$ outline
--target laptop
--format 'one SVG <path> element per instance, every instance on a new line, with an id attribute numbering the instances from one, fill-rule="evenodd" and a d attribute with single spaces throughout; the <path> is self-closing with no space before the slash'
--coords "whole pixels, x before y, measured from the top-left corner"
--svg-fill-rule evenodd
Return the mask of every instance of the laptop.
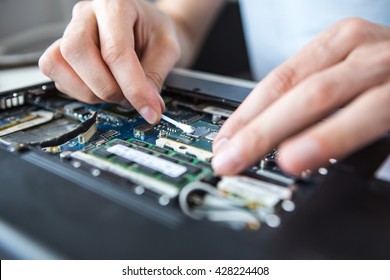
<path id="1" fill-rule="evenodd" d="M 166 80 L 162 93 L 167 107 L 166 116 L 190 127 L 192 131 L 185 131 L 163 119 L 158 125 L 148 125 L 134 109 L 111 104 L 88 105 L 59 93 L 51 82 L 0 93 L 0 256 L 4 259 L 388 259 L 390 255 L 390 224 L 388 220 L 390 209 L 390 135 L 386 134 L 379 140 L 343 160 L 329 159 L 329 165 L 294 177 L 279 169 L 275 160 L 278 152 L 276 148 L 238 176 L 220 177 L 213 173 L 210 163 L 213 156 L 211 146 L 220 127 L 255 86 L 252 82 L 175 68 Z"/>

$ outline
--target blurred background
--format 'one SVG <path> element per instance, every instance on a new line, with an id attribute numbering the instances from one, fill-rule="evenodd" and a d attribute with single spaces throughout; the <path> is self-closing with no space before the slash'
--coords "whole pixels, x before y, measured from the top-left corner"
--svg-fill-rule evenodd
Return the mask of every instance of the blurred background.
<path id="1" fill-rule="evenodd" d="M 29 64 L 36 62 L 43 50 L 61 36 L 66 25 L 70 18 L 73 5 L 78 1 L 76 0 L 0 0 L 0 68 Z"/>
<path id="2" fill-rule="evenodd" d="M 62 36 L 63 31 L 71 17 L 72 8 L 78 0 L 0 0 L 0 68 L 5 68 L 16 67 L 35 64 L 42 53 L 51 43 Z M 197 59 L 192 68 L 198 70 L 232 76 L 236 76 L 246 78 L 251 78 L 245 44 L 242 29 L 239 7 L 236 1 L 227 1 L 227 5 L 219 17 L 209 35 Z"/>

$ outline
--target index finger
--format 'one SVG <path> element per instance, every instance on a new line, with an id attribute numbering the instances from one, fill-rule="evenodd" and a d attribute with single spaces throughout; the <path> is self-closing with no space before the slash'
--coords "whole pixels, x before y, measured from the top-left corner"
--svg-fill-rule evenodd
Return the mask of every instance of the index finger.
<path id="1" fill-rule="evenodd" d="M 384 33 L 388 33 L 388 29 L 382 28 L 383 34 L 371 32 L 369 27 L 375 26 L 380 28 L 381 26 L 358 19 L 348 19 L 334 25 L 319 35 L 294 56 L 278 67 L 268 75 L 265 79 L 261 81 L 247 98 L 227 121 L 221 129 L 214 142 L 214 151 L 218 150 L 219 146 L 234 135 L 238 131 L 259 114 L 268 106 L 308 77 L 314 73 L 318 72 L 336 64 L 345 59 L 349 54 L 358 44 L 367 40 L 377 40 L 383 36 Z M 225 140 L 220 142 L 221 138 Z"/>
<path id="2" fill-rule="evenodd" d="M 137 1 L 116 1 L 98 0 L 94 2 L 99 30 L 100 46 L 103 59 L 106 63 L 118 84 L 124 95 L 140 114 L 150 123 L 155 123 L 159 120 L 161 113 L 161 108 L 159 94 L 149 83 L 135 51 L 134 35 L 135 23 L 138 17 L 135 5 L 137 5 Z"/>

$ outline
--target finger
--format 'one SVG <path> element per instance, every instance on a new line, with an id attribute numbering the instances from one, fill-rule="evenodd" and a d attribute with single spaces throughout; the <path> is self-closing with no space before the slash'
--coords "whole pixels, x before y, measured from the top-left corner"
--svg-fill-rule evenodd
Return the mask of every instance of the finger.
<path id="1" fill-rule="evenodd" d="M 327 164 L 328 160 L 332 158 L 339 159 L 381 137 L 386 132 L 390 131 L 390 112 L 389 108 L 390 100 L 390 82 L 384 84 L 368 91 L 354 101 L 344 110 L 331 117 L 328 121 L 319 124 L 282 144 L 280 148 L 279 166 L 288 173 L 296 174 L 309 169 L 314 169 Z"/>
<path id="2" fill-rule="evenodd" d="M 69 65 L 70 65 L 80 78 L 92 91 L 99 99 L 109 102 L 121 103 L 125 99 L 119 87 L 101 57 L 98 47 L 98 42 L 96 22 L 91 2 L 81 1 L 76 4 L 73 10 L 73 17 L 64 34 L 60 47 L 61 53 Z M 63 86 L 66 83 L 61 82 Z"/>
<path id="3" fill-rule="evenodd" d="M 216 152 L 221 145 L 218 141 L 224 138 L 224 142 L 267 107 L 303 80 L 312 74 L 320 71 L 338 63 L 346 58 L 355 47 L 363 42 L 370 40 L 377 41 L 383 37 L 389 35 L 388 29 L 375 24 L 358 19 L 350 19 L 341 22 L 333 26 L 319 35 L 293 57 L 274 70 L 263 80 L 259 83 L 253 91 L 243 103 L 227 121 L 221 129 L 214 142 L 214 149 Z M 370 32 L 374 25 L 377 32 Z"/>
<path id="4" fill-rule="evenodd" d="M 39 61 L 39 66 L 43 74 L 44 74 L 54 81 L 58 90 L 74 98 L 82 101 L 88 103 L 99 103 L 104 102 L 96 96 L 94 94 L 89 88 L 79 77 L 65 60 L 61 54 L 60 49 L 61 40 L 58 40 L 50 46 L 45 52 L 42 56 Z"/>
<path id="5" fill-rule="evenodd" d="M 169 72 L 173 67 L 179 58 L 180 54 L 180 50 L 178 44 L 176 40 L 170 37 L 163 37 L 152 38 L 146 49 L 142 58 L 141 63 L 147 78 L 150 82 L 157 92 L 161 92 L 161 89 L 164 81 Z M 164 102 L 161 97 L 161 106 L 163 112 L 165 110 L 165 106 Z"/>
<path id="6" fill-rule="evenodd" d="M 293 89 L 290 93 L 274 103 L 261 114 L 246 125 L 217 152 L 213 162 L 213 166 L 217 173 L 225 175 L 237 173 L 256 161 L 286 138 L 291 136 L 324 117 L 349 101 L 365 90 L 386 80 L 390 73 L 390 69 L 381 62 L 387 54 L 382 50 L 388 45 L 379 43 L 377 46 L 356 51 L 351 57 L 341 63 L 312 76 Z M 376 52 L 376 57 L 370 60 L 358 58 L 366 56 Z M 370 72 L 365 69 L 372 69 Z"/>
<path id="7" fill-rule="evenodd" d="M 100 0 L 94 1 L 98 24 L 102 56 L 119 85 L 120 88 L 127 99 L 149 123 L 156 123 L 160 119 L 161 111 L 161 107 L 159 97 L 159 93 L 149 84 L 138 58 L 134 48 L 134 28 L 142 28 L 139 26 L 134 26 L 138 18 L 136 5 L 141 4 L 135 1 L 114 1 Z M 139 34 L 139 40 L 146 40 L 149 33 L 144 37 Z M 133 5 L 127 7 L 125 5 Z"/>

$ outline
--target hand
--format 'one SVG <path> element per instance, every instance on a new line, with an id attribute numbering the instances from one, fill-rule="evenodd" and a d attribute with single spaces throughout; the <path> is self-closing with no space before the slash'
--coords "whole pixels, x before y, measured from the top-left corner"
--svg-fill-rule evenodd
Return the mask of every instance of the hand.
<path id="1" fill-rule="evenodd" d="M 223 175 L 231 175 L 236 174 L 257 161 L 273 148 L 279 146 L 279 166 L 288 173 L 297 174 L 303 171 L 326 165 L 330 158 L 339 159 L 380 137 L 390 129 L 390 28 L 371 23 L 360 19 L 347 19 L 324 31 L 297 54 L 272 72 L 262 80 L 221 129 L 213 145 L 216 154 L 213 160 L 213 166 L 216 172 Z"/>
<path id="2" fill-rule="evenodd" d="M 73 9 L 73 17 L 62 38 L 49 47 L 40 59 L 39 64 L 42 72 L 53 80 L 59 90 L 75 98 L 88 103 L 114 102 L 125 106 L 131 103 L 150 124 L 158 122 L 165 105 L 159 93 L 166 75 L 180 57 L 180 49 L 174 25 L 170 18 L 146 1 L 126 0 L 96 0 L 78 2 Z"/>

